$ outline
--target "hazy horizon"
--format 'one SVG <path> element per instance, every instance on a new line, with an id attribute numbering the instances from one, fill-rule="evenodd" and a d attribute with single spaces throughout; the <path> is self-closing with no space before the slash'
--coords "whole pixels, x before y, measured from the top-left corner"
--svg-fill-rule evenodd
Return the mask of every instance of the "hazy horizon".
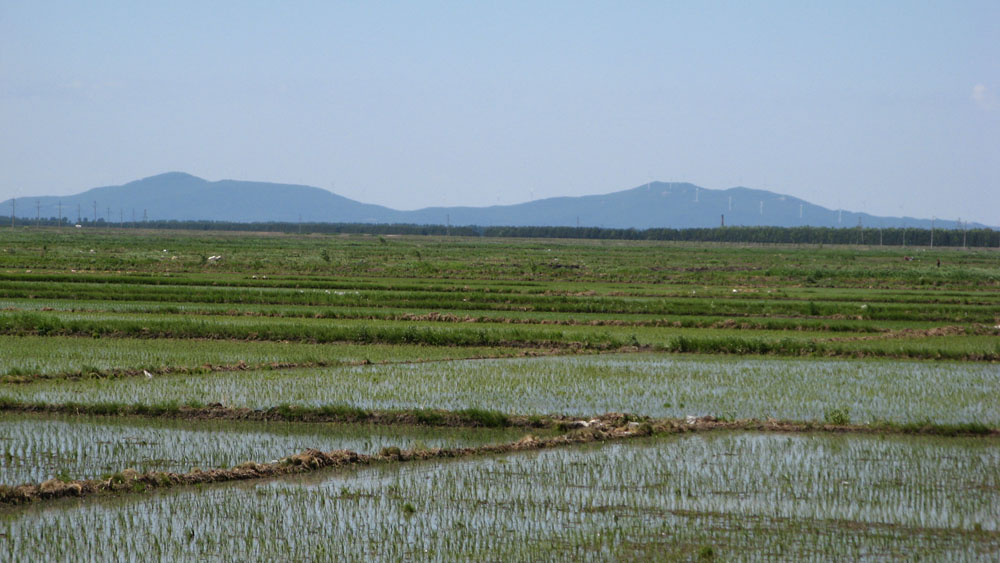
<path id="1" fill-rule="evenodd" d="M 0 199 L 68 195 L 175 170 L 212 180 L 228 179 L 311 185 L 360 201 L 402 210 L 439 206 L 511 204 L 550 197 L 607 194 L 654 181 L 688 182 L 713 190 L 741 186 L 792 195 L 825 207 L 884 215 L 968 220 L 996 226 L 1000 218 L 1000 3 L 974 2 L 847 2 L 834 5 L 640 2 L 622 5 L 565 2 L 452 5 L 440 3 L 388 6 L 304 2 L 291 5 L 177 2 L 162 6 L 104 3 L 42 2 L 0 6 L 0 167 Z"/>

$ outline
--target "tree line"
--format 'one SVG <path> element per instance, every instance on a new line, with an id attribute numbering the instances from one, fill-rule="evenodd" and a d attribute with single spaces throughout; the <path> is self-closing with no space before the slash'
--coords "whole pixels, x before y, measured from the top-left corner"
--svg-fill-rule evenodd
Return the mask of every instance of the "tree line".
<path id="1" fill-rule="evenodd" d="M 634 240 L 768 244 L 816 244 L 890 246 L 989 247 L 1000 247 L 1000 231 L 984 228 L 966 230 L 958 229 L 887 228 L 858 227 L 848 228 L 814 227 L 738 226 L 723 227 L 672 229 L 668 228 L 626 229 L 591 227 L 544 226 L 474 226 L 419 225 L 413 224 L 252 222 L 158 220 L 138 222 L 127 221 L 115 222 L 102 219 L 93 222 L 85 218 L 80 222 L 81 228 L 140 228 L 149 229 L 339 234 L 406 235 L 517 238 L 550 238 L 604 240 Z M 66 218 L 59 220 L 55 217 L 35 219 L 16 217 L 9 225 L 16 226 L 74 227 Z"/>

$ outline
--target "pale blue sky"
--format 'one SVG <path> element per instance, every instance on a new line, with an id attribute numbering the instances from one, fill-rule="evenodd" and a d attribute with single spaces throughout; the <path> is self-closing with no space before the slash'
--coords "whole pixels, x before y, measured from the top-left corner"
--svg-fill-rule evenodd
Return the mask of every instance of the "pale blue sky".
<path id="1" fill-rule="evenodd" d="M 1000 225 L 1000 1 L 882 2 L 351 2 L 0 2 L 0 198 L 68 194 L 175 170 L 214 180 L 230 178 L 316 185 L 357 200 L 403 209 L 440 205 L 489 205 L 555 196 L 608 193 L 655 180 L 688 181 L 713 189 L 743 185 L 795 195 L 822 205 L 887 215 L 958 218 Z"/>

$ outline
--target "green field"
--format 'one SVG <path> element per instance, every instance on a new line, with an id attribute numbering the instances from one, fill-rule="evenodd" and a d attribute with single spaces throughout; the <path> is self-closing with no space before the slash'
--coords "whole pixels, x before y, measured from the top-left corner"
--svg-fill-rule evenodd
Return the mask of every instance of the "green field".
<path id="1" fill-rule="evenodd" d="M 958 249 L 753 245 L 442 237 L 35 229 L 0 230 L 0 551 L 38 559 L 92 557 L 107 546 L 119 558 L 224 558 L 246 556 L 412 559 L 708 559 L 895 559 L 919 553 L 930 559 L 991 559 L 1000 556 L 1000 401 L 1000 251 Z M 303 450 L 358 452 L 318 457 Z M 136 534 L 153 525 L 160 534 Z"/>

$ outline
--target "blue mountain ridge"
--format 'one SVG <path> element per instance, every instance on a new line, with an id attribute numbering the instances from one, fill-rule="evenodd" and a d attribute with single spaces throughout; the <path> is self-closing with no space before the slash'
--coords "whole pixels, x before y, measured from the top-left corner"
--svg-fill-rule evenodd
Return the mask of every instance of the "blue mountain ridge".
<path id="1" fill-rule="evenodd" d="M 725 226 L 779 226 L 856 227 L 860 223 L 866 227 L 900 227 L 931 228 L 931 220 L 908 217 L 882 217 L 858 212 L 827 209 L 795 197 L 744 187 L 715 190 L 680 182 L 651 182 L 631 189 L 600 195 L 548 198 L 518 204 L 483 207 L 431 207 L 407 212 L 352 200 L 313 186 L 230 180 L 211 182 L 183 172 L 170 172 L 115 186 L 96 187 L 75 195 L 18 198 L 16 208 L 18 218 L 57 217 L 61 203 L 62 216 L 74 221 L 79 217 L 109 221 L 172 220 L 258 222 L 392 223 L 497 226 L 569 226 L 619 228 L 705 228 Z M 957 221 L 937 219 L 936 227 L 944 229 L 961 228 Z M 7 199 L 0 206 L 9 210 L 12 201 Z M 980 228 L 984 225 L 969 223 L 969 228 Z"/>

